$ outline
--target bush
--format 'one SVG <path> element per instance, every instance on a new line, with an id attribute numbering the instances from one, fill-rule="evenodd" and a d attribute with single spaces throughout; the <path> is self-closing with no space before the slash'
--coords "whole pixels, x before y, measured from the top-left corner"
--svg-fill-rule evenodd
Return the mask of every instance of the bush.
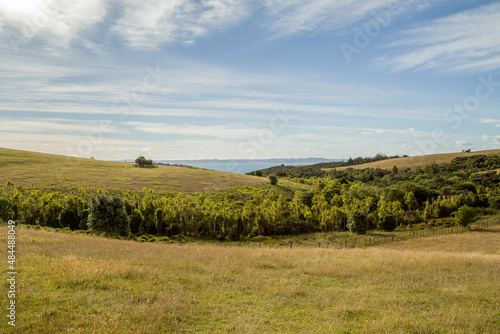
<path id="1" fill-rule="evenodd" d="M 12 219 L 13 219 L 14 213 L 13 209 L 13 205 L 10 201 L 6 200 L 8 199 L 0 198 L 0 221 L 7 222 Z"/>
<path id="2" fill-rule="evenodd" d="M 270 174 L 269 179 L 271 185 L 276 185 L 278 183 L 278 179 L 277 176 L 273 175 L 271 175 Z"/>
<path id="3" fill-rule="evenodd" d="M 488 202 L 489 206 L 494 209 L 500 209 L 500 196 L 491 196 L 493 197 L 489 197 Z"/>
<path id="4" fill-rule="evenodd" d="M 88 225 L 91 232 L 96 233 L 104 233 L 109 236 L 124 236 L 128 237 L 130 234 L 130 221 L 124 209 L 124 201 L 117 195 L 108 196 L 101 194 L 91 200 L 89 211 Z"/>
<path id="5" fill-rule="evenodd" d="M 134 209 L 133 212 L 133 214 L 129 216 L 130 222 L 131 233 L 137 233 L 140 231 L 141 227 L 142 224 L 144 220 L 144 216 L 143 215 L 139 209 Z"/>
<path id="6" fill-rule="evenodd" d="M 454 214 L 454 219 L 455 223 L 466 228 L 467 228 L 469 224 L 473 222 L 476 215 L 476 210 L 466 205 L 464 205 L 459 208 Z"/>
<path id="7" fill-rule="evenodd" d="M 365 212 L 359 210 L 355 210 L 350 212 L 347 223 L 347 227 L 351 233 L 362 234 L 366 234 L 367 230 L 367 216 Z"/>
<path id="8" fill-rule="evenodd" d="M 396 220 L 393 214 L 386 214 L 379 218 L 378 224 L 378 228 L 381 230 L 386 231 L 392 231 L 396 229 L 397 225 Z"/>

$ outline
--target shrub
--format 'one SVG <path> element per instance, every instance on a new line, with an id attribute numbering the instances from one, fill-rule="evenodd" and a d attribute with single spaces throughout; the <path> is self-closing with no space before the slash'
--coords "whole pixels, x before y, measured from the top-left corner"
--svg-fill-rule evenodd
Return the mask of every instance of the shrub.
<path id="1" fill-rule="evenodd" d="M 262 175 L 263 175 L 261 170 L 257 170 L 256 172 L 255 170 L 255 176 L 262 177 Z"/>
<path id="2" fill-rule="evenodd" d="M 273 175 L 271 175 L 270 174 L 269 179 L 271 185 L 276 185 L 278 183 L 278 179 L 277 176 Z"/>
<path id="3" fill-rule="evenodd" d="M 144 219 L 144 217 L 142 213 L 139 209 L 134 209 L 133 212 L 133 214 L 129 216 L 130 222 L 131 233 L 136 233 L 140 231 L 141 225 L 143 223 Z"/>
<path id="4" fill-rule="evenodd" d="M 365 212 L 358 210 L 354 210 L 352 211 L 351 211 L 348 218 L 347 227 L 351 233 L 362 234 L 366 234 L 367 230 L 367 216 Z"/>
<path id="5" fill-rule="evenodd" d="M 0 198 L 0 221 L 7 222 L 12 219 L 13 219 L 14 213 L 13 209 L 13 205 L 10 201 L 6 200 L 8 199 Z"/>
<path id="6" fill-rule="evenodd" d="M 489 197 L 488 202 L 490 207 L 494 209 L 500 209 L 500 196 L 491 196 L 493 197 Z"/>
<path id="7" fill-rule="evenodd" d="M 392 231 L 396 229 L 397 225 L 396 220 L 393 214 L 386 214 L 379 218 L 378 224 L 378 228 L 381 230 L 386 231 Z"/>
<path id="8" fill-rule="evenodd" d="M 104 233 L 109 236 L 115 236 L 119 235 L 128 237 L 130 234 L 130 221 L 124 209 L 124 201 L 117 195 L 108 196 L 103 194 L 91 199 L 89 210 L 88 226 L 91 232 L 96 233 Z"/>
<path id="9" fill-rule="evenodd" d="M 466 228 L 467 228 L 469 224 L 473 222 L 476 215 L 476 210 L 466 205 L 464 205 L 459 208 L 454 214 L 454 219 L 455 223 Z"/>

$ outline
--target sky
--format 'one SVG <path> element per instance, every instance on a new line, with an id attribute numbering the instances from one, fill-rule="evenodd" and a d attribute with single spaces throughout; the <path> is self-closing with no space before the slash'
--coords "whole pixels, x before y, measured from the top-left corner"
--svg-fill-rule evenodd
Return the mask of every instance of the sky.
<path id="1" fill-rule="evenodd" d="M 414 155 L 500 148 L 500 1 L 474 0 L 197 0 L 139 0 L 0 0 L 0 147 L 108 160 L 134 159 L 140 155 L 153 159 L 245 159 L 322 157 L 333 159 L 384 154 Z"/>

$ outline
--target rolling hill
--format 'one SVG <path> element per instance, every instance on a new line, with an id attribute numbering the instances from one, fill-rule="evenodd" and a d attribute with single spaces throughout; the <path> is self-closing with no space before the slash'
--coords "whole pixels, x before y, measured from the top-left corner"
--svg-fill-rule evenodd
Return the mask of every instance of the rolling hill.
<path id="1" fill-rule="evenodd" d="M 360 169 L 370 168 L 391 169 L 395 166 L 399 168 L 407 168 L 423 166 L 435 162 L 438 164 L 447 163 L 458 157 L 465 157 L 475 155 L 500 155 L 500 149 L 493 149 L 495 150 L 476 151 L 468 153 L 462 152 L 452 153 L 436 154 L 417 156 L 396 158 L 369 163 L 346 167 L 340 167 L 335 169 L 340 170 L 349 168 Z M 330 168 L 322 170 L 330 170 Z"/>
<path id="2" fill-rule="evenodd" d="M 99 187 L 109 189 L 125 189 L 133 191 L 139 191 L 145 187 L 161 191 L 167 191 L 191 193 L 218 190 L 237 186 L 256 185 L 267 182 L 266 179 L 252 176 L 185 167 L 169 166 L 160 166 L 156 168 L 137 168 L 131 163 L 104 161 L 79 158 L 9 149 L 0 148 L 0 186 L 5 185 L 7 181 L 11 181 L 17 186 L 30 187 L 37 184 L 42 187 L 51 186 L 61 187 L 74 186 L 82 186 Z"/>

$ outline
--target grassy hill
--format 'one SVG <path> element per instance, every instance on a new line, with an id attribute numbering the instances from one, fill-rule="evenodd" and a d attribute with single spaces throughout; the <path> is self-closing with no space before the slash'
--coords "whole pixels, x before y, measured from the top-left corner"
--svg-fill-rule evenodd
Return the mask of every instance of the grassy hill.
<path id="1" fill-rule="evenodd" d="M 132 163 L 112 162 L 78 158 L 8 149 L 0 148 L 0 185 L 4 186 L 7 181 L 11 181 L 17 186 L 29 187 L 33 185 L 50 186 L 54 185 L 62 188 L 70 186 L 81 186 L 100 187 L 110 189 L 125 189 L 133 191 L 139 191 L 144 187 L 162 191 L 169 191 L 189 193 L 218 190 L 237 186 L 256 185 L 266 183 L 267 179 L 245 175 L 207 170 L 196 168 L 169 166 L 160 166 L 156 168 L 135 168 Z"/>
<path id="2" fill-rule="evenodd" d="M 341 170 L 349 168 L 359 169 L 372 168 L 377 168 L 389 170 L 396 166 L 399 168 L 407 168 L 424 166 L 434 162 L 438 164 L 447 163 L 458 157 L 466 157 L 476 155 L 500 155 L 500 149 L 496 149 L 494 150 L 476 151 L 468 153 L 463 152 L 453 153 L 436 154 L 408 157 L 404 157 L 380 161 L 364 164 L 346 167 L 340 167 L 336 170 Z M 323 170 L 329 170 L 328 168 Z"/>
<path id="3" fill-rule="evenodd" d="M 500 257 L 482 249 L 491 250 L 491 246 L 476 241 L 481 238 L 499 241 L 498 227 L 452 236 L 441 236 L 433 243 L 432 252 L 426 252 L 418 243 L 427 243 L 434 237 L 412 240 L 410 249 L 405 242 L 393 244 L 396 249 L 387 249 L 390 245 L 362 249 L 268 248 L 227 247 L 133 242 L 24 229 L 17 230 L 17 245 L 23 252 L 16 253 L 18 268 L 16 305 L 19 305 L 15 331 L 25 333 L 345 333 L 498 333 L 500 329 L 499 305 L 500 301 Z M 7 227 L 0 227 L 0 241 L 7 245 Z M 468 245 L 465 251 L 447 252 L 451 245 Z M 0 331 L 7 331 L 7 320 L 0 323 Z M 2 247 L 0 254 L 7 260 L 7 247 Z M 2 309 L 7 309 L 5 296 L 0 302 Z"/>

